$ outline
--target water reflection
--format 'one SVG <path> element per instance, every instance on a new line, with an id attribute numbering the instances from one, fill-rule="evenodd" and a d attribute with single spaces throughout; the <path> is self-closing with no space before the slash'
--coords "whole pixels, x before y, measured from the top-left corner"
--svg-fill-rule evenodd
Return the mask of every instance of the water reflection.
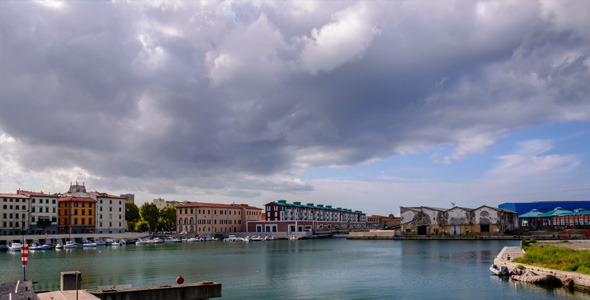
<path id="1" fill-rule="evenodd" d="M 115 247 L 102 247 L 91 250 L 80 249 L 31 253 L 26 275 L 39 283 L 34 286 L 39 290 L 55 290 L 59 288 L 59 272 L 77 270 L 82 272 L 84 288 L 95 289 L 100 286 L 109 286 L 127 284 L 138 286 L 173 284 L 176 277 L 181 274 L 187 283 L 209 280 L 223 283 L 223 299 L 433 299 L 501 299 L 589 299 L 588 294 L 570 293 L 561 289 L 546 289 L 536 286 L 529 286 L 504 280 L 490 274 L 488 269 L 497 253 L 505 246 L 519 244 L 511 241 L 353 241 L 341 239 L 322 240 L 273 241 L 254 243 L 207 242 Z M 0 282 L 22 280 L 19 252 L 11 254 L 0 253 Z"/>

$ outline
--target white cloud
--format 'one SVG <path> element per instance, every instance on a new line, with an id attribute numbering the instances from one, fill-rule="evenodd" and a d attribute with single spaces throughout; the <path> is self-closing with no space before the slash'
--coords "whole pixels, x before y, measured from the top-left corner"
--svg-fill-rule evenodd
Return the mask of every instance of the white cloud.
<path id="1" fill-rule="evenodd" d="M 378 24 L 379 20 L 379 15 L 375 12 L 373 7 L 364 2 L 360 2 L 357 4 L 347 8 L 334 14 L 334 22 L 325 25 L 319 29 L 313 29 L 310 37 L 306 36 L 301 38 L 301 42 L 305 45 L 301 54 L 301 58 L 304 69 L 313 74 L 322 71 L 328 72 L 342 65 L 360 58 L 369 46 L 374 37 L 379 34 Z"/>

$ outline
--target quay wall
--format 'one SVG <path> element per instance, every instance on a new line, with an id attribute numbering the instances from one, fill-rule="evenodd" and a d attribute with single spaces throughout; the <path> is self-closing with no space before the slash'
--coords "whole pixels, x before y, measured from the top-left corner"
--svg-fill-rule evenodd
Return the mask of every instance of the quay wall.
<path id="1" fill-rule="evenodd" d="M 127 233 L 104 233 L 100 234 L 98 233 L 76 234 L 62 234 L 40 235 L 26 235 L 0 236 L 0 244 L 8 244 L 11 242 L 20 242 L 24 238 L 27 243 L 34 242 L 38 243 L 42 241 L 48 242 L 58 240 L 69 240 L 67 239 L 84 240 L 89 239 L 94 240 L 100 238 L 105 240 L 108 239 L 135 239 L 140 238 L 147 237 L 151 235 L 150 233 L 126 232 Z"/>
<path id="2" fill-rule="evenodd" d="M 568 279 L 572 279 L 574 283 L 574 287 L 581 290 L 590 291 L 590 275 L 573 272 L 564 271 L 541 267 L 520 263 L 516 263 L 512 261 L 515 258 L 523 256 L 524 252 L 518 247 L 504 247 L 494 260 L 494 264 L 501 266 L 506 266 L 510 271 L 516 268 L 520 265 L 524 266 L 528 270 L 537 271 L 552 274 L 563 282 L 564 282 Z"/>
<path id="3" fill-rule="evenodd" d="M 117 290 L 110 290 L 88 291 L 96 297 L 102 300 L 180 300 L 195 300 L 215 298 L 221 297 L 221 283 L 209 282 L 201 282 L 197 283 L 170 285 L 134 288 Z"/>

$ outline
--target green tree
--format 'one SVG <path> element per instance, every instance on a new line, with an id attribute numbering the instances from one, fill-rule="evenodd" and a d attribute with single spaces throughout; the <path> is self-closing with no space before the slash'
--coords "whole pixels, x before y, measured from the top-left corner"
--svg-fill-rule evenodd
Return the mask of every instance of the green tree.
<path id="1" fill-rule="evenodd" d="M 168 206 L 170 207 L 164 207 L 160 212 L 160 221 L 165 231 L 175 231 L 176 229 L 176 207 L 172 206 Z"/>
<path id="2" fill-rule="evenodd" d="M 139 209 L 135 204 L 134 202 L 130 201 L 126 201 L 125 204 L 125 220 L 129 222 L 137 222 L 141 220 L 140 216 Z"/>
<path id="3" fill-rule="evenodd" d="M 149 231 L 149 223 L 145 221 L 141 221 L 137 223 L 135 227 L 135 231 L 140 232 L 145 232 Z"/>
<path id="4" fill-rule="evenodd" d="M 149 226 L 149 230 L 154 231 L 157 227 L 156 228 L 159 218 L 159 211 L 155 204 L 151 203 L 145 203 L 140 207 L 139 211 L 142 221 L 148 222 Z"/>

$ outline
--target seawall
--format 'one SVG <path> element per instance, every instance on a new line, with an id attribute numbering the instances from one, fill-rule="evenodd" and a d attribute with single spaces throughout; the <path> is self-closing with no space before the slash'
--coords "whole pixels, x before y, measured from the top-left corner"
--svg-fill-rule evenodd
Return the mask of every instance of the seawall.
<path id="1" fill-rule="evenodd" d="M 522 257 L 526 253 L 519 247 L 504 247 L 494 260 L 494 264 L 502 266 L 506 266 L 510 271 L 516 268 L 520 265 L 524 266 L 528 270 L 538 271 L 540 272 L 549 273 L 555 276 L 563 282 L 564 282 L 568 279 L 572 279 L 574 283 L 574 288 L 586 291 L 590 291 L 590 275 L 546 268 L 536 266 L 513 262 L 513 258 Z"/>

